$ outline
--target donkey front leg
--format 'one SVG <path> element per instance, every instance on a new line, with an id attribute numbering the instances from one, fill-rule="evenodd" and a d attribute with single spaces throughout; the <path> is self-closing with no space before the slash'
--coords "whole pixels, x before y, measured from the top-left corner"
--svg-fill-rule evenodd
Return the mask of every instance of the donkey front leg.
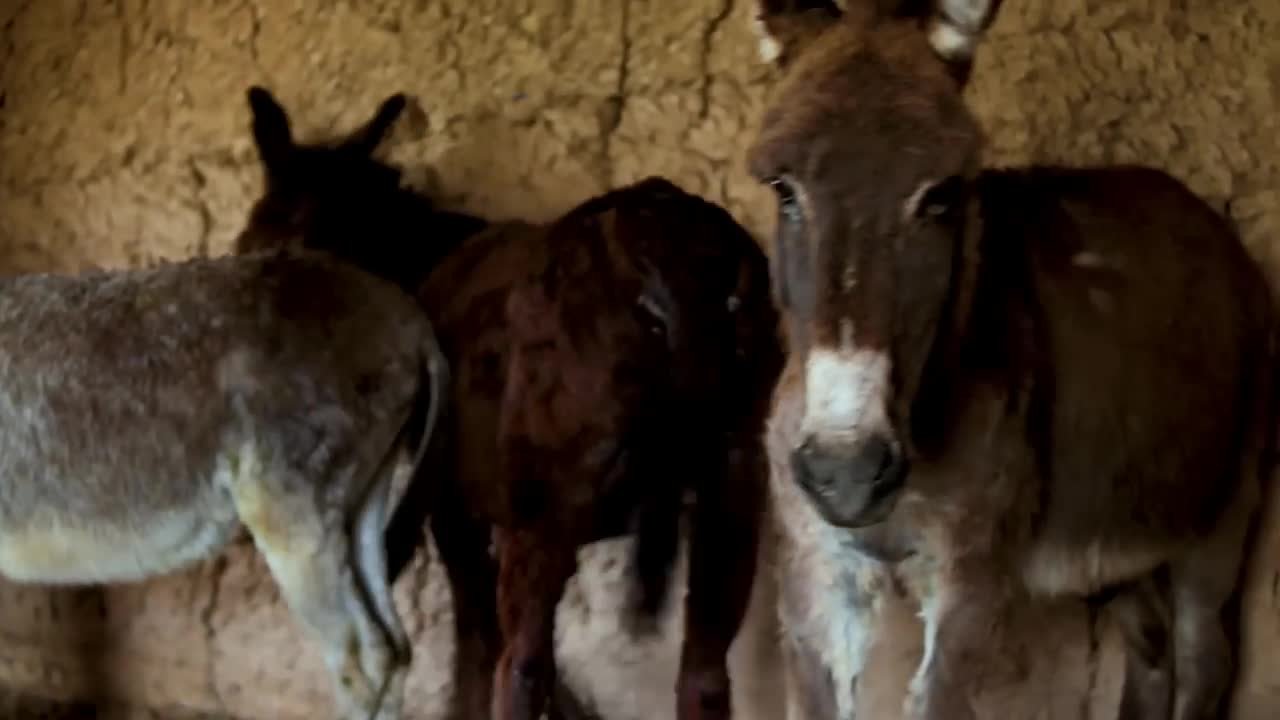
<path id="1" fill-rule="evenodd" d="M 552 688 L 557 679 L 554 652 L 554 633 L 555 613 L 567 582 L 576 570 L 576 546 L 554 535 L 528 531 L 499 530 L 498 535 L 499 560 L 498 609 L 504 644 L 504 649 L 494 675 L 493 720 L 538 720 L 546 709 Z"/>
<path id="2" fill-rule="evenodd" d="M 1154 575 L 1120 590 L 1106 607 L 1125 640 L 1126 661 L 1123 689 L 1118 716 L 1119 720 L 1165 720 L 1171 717 L 1173 679 L 1173 661 L 1169 599 L 1165 578 Z"/>
<path id="3" fill-rule="evenodd" d="M 905 716 L 911 720 L 972 720 L 975 716 L 974 699 L 986 685 L 998 686 L 1019 680 L 1024 668 L 1017 658 L 1008 656 L 1005 628 L 1011 613 L 1010 589 L 986 568 L 986 562 L 968 563 L 979 567 L 972 573 L 956 572 L 932 578 L 921 594 L 921 614 L 925 625 L 923 658 L 910 685 Z"/>
<path id="4" fill-rule="evenodd" d="M 744 620 L 753 588 L 769 467 L 761 443 L 752 437 L 728 449 L 727 460 L 722 459 L 696 484 L 697 498 L 692 520 L 684 642 L 677 687 L 677 720 L 728 720 L 731 716 L 731 688 L 727 664 L 728 651 Z"/>
<path id="5" fill-rule="evenodd" d="M 892 580 L 889 565 L 863 552 L 855 537 L 866 533 L 833 527 L 822 520 L 785 469 L 774 467 L 770 485 L 773 517 L 779 533 L 775 565 L 778 591 L 777 612 L 781 633 L 787 720 L 862 720 L 860 686 L 880 620 L 881 594 Z"/>
<path id="6" fill-rule="evenodd" d="M 1245 555 L 1248 532 L 1259 492 L 1252 479 L 1247 479 L 1209 537 L 1194 545 L 1186 556 L 1173 563 L 1170 569 L 1170 592 L 1173 613 L 1172 626 L 1175 682 L 1173 720 L 1215 720 L 1223 716 L 1225 701 L 1236 675 L 1236 650 L 1228 636 L 1224 618 L 1239 613 L 1239 597 L 1236 592 Z"/>
<path id="7" fill-rule="evenodd" d="M 859 582 L 884 570 L 869 558 L 849 556 L 831 560 L 841 561 L 848 571 L 838 583 L 825 582 L 814 577 L 809 569 L 779 568 L 780 598 L 779 617 L 783 632 L 782 651 L 787 720 L 862 720 L 870 717 L 864 710 L 860 685 L 871 651 L 874 635 L 881 618 L 879 591 Z"/>
<path id="8" fill-rule="evenodd" d="M 834 720 L 854 720 L 852 705 L 847 713 L 841 714 L 838 705 L 838 697 L 832 668 L 823 660 L 820 650 L 805 638 L 793 636 L 789 634 L 783 637 L 782 645 L 784 692 L 786 700 L 785 720 L 817 720 L 821 718 L 830 718 Z"/>

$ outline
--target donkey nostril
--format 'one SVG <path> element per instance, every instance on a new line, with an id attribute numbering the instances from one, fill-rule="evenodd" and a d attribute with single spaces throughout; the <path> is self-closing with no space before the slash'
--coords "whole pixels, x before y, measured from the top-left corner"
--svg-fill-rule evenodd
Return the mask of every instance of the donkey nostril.
<path id="1" fill-rule="evenodd" d="M 892 450 L 889 444 L 884 438 L 874 437 L 864 443 L 860 455 L 860 461 L 869 478 L 874 481 L 878 479 L 891 459 Z"/>
<path id="2" fill-rule="evenodd" d="M 858 472 L 874 485 L 892 486 L 900 484 L 905 470 L 905 462 L 900 453 L 896 451 L 888 439 L 881 437 L 874 437 L 865 442 L 859 453 L 858 460 Z"/>
<path id="3" fill-rule="evenodd" d="M 896 453 L 890 441 L 882 436 L 873 436 L 863 441 L 859 446 L 850 460 L 849 473 L 859 484 L 878 485 L 886 481 L 891 481 L 894 474 L 890 470 L 895 464 Z"/>
<path id="4" fill-rule="evenodd" d="M 813 488 L 825 488 L 830 486 L 831 481 L 822 470 L 820 459 L 811 439 L 807 439 L 793 450 L 790 458 L 792 471 L 795 479 L 799 484 Z"/>

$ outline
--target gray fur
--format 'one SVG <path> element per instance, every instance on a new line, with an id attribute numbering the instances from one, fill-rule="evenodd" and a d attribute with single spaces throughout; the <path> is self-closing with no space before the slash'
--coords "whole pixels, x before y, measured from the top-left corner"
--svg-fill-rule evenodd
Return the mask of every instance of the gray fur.
<path id="1" fill-rule="evenodd" d="M 289 252 L 189 261 L 145 269 L 71 275 L 28 275 L 0 280 L 0 572 L 17 582 L 66 583 L 134 581 L 186 567 L 219 551 L 244 525 L 255 539 L 293 612 L 324 646 L 344 718 L 397 718 L 409 647 L 390 601 L 381 541 L 392 473 L 410 413 L 431 393 L 423 434 L 431 433 L 446 372 L 430 323 L 412 299 L 390 284 L 319 255 Z"/>

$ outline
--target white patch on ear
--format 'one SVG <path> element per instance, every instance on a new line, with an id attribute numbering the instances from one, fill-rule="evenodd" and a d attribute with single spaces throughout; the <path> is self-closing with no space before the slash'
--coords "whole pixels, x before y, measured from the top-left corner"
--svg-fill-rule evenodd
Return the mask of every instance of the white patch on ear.
<path id="1" fill-rule="evenodd" d="M 988 16 L 991 12 L 992 0 L 940 0 L 939 7 L 942 13 L 954 23 L 963 26 L 968 33 L 974 34 L 980 31 L 986 23 Z"/>
<path id="2" fill-rule="evenodd" d="M 769 30 L 766 21 L 758 15 L 752 18 L 752 28 L 758 39 L 757 52 L 764 63 L 775 63 L 782 54 L 783 48 Z"/>
<path id="3" fill-rule="evenodd" d="M 932 22 L 928 35 L 930 44 L 938 55 L 949 61 L 957 61 L 970 59 L 974 54 L 977 43 L 977 37 L 966 32 L 944 20 L 939 19 Z"/>

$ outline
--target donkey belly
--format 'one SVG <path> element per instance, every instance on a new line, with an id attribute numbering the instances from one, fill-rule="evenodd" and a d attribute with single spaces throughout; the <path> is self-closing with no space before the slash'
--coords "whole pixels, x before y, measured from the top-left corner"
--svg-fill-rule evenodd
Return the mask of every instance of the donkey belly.
<path id="1" fill-rule="evenodd" d="M 1072 543 L 1052 536 L 1041 538 L 1030 547 L 1023 564 L 1023 580 L 1028 590 L 1035 594 L 1047 596 L 1086 596 L 1095 594 L 1109 587 L 1138 579 L 1152 572 L 1167 561 L 1175 549 L 1168 545 L 1157 542 L 1127 542 L 1098 538 L 1081 543 Z"/>
<path id="2" fill-rule="evenodd" d="M 134 581 L 180 569 L 211 555 L 231 541 L 240 526 L 235 516 L 207 506 L 198 509 L 173 511 L 124 523 L 94 522 L 90 519 L 59 516 L 36 518 L 19 526 L 0 529 L 0 573 L 15 581 L 48 584 L 72 584 Z"/>

